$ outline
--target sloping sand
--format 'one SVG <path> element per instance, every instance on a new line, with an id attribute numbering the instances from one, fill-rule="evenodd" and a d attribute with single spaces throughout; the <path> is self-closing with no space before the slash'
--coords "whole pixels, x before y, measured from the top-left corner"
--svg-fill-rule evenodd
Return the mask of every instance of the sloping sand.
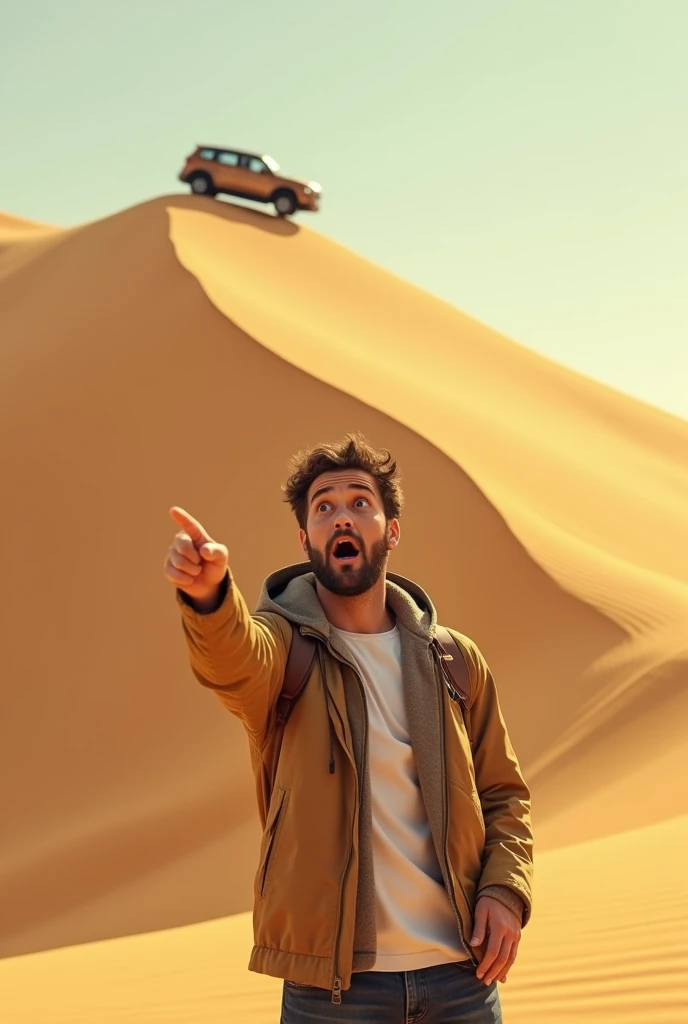
<path id="1" fill-rule="evenodd" d="M 6 486 L 3 708 L 0 795 L 6 841 L 0 846 L 0 956 L 0 990 L 9 993 L 12 1021 L 185 1021 L 274 1020 L 275 985 L 245 972 L 250 934 L 247 917 L 199 924 L 249 909 L 258 840 L 246 744 L 241 729 L 191 678 L 162 560 L 171 536 L 168 506 L 181 503 L 229 545 L 234 571 L 250 603 L 269 570 L 300 557 L 295 526 L 279 492 L 289 454 L 305 443 L 358 428 L 399 456 L 409 498 L 393 569 L 418 579 L 433 595 L 443 620 L 476 637 L 494 668 L 509 729 L 534 795 L 537 846 L 536 911 L 503 997 L 509 1022 L 679 1022 L 688 1019 L 685 928 L 688 887 L 681 866 L 688 838 L 685 735 L 688 718 L 688 424 L 561 368 L 300 226 L 209 200 L 171 196 L 69 232 L 0 218 L 0 413 L 2 478 Z"/>
<path id="2" fill-rule="evenodd" d="M 538 863 L 538 913 L 524 933 L 518 965 L 500 992 L 506 1024 L 579 1024 L 590 1021 L 608 1024 L 683 1024 L 688 1017 L 688 948 L 683 938 L 688 911 L 688 894 L 675 883 L 684 871 L 688 816 L 655 826 L 543 854 Z M 251 914 L 241 914 L 227 919 L 162 932 L 68 948 L 0 961 L 0 988 L 7 1005 L 13 1006 L 12 1024 L 109 1024 L 144 1021 L 159 1024 L 223 1024 L 246 1021 L 256 1024 L 275 1024 L 279 1019 L 280 983 L 244 970 L 251 941 Z M 661 870 L 648 886 L 637 885 L 660 848 L 665 851 Z"/>

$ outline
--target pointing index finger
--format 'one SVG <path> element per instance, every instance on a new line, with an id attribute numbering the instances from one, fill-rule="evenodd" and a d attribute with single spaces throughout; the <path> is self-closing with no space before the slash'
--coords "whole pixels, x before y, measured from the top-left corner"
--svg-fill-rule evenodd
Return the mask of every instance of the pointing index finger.
<path id="1" fill-rule="evenodd" d="M 198 521 L 183 509 L 175 506 L 170 509 L 170 515 L 174 521 L 184 529 L 189 535 L 194 545 L 207 543 L 213 539 L 210 536 Z"/>

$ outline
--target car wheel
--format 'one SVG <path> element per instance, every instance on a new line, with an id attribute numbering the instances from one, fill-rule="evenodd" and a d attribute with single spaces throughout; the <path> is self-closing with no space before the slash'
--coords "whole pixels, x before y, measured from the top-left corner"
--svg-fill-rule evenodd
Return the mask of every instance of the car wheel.
<path id="1" fill-rule="evenodd" d="M 291 192 L 287 191 L 283 191 L 276 194 L 273 201 L 276 212 L 281 217 L 292 215 L 296 210 L 297 204 L 295 195 Z"/>
<path id="2" fill-rule="evenodd" d="M 199 195 L 214 195 L 215 191 L 210 176 L 204 173 L 197 173 L 190 181 L 190 185 L 192 193 Z"/>

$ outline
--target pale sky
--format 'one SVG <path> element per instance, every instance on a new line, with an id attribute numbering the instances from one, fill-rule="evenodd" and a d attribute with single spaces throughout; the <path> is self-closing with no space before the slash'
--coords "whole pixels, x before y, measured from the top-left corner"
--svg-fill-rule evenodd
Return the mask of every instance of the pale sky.
<path id="1" fill-rule="evenodd" d="M 101 5 L 95 0 L 26 0 L 4 5 L 0 17 L 0 210 L 70 227 L 161 195 L 186 190 L 176 177 L 196 143 L 213 143 L 269 153 L 290 173 L 323 183 L 323 212 L 299 220 L 537 351 L 666 410 L 688 418 L 688 0 L 331 0 L 303 3 L 286 0 L 125 0 Z"/>

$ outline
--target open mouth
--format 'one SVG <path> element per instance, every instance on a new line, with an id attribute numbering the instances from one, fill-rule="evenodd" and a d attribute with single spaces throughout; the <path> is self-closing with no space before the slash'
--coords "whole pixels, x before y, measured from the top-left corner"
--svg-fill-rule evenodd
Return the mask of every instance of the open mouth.
<path id="1" fill-rule="evenodd" d="M 358 545 L 354 542 L 348 539 L 338 541 L 334 548 L 333 554 L 337 561 L 341 563 L 347 563 L 355 561 L 360 553 Z"/>

